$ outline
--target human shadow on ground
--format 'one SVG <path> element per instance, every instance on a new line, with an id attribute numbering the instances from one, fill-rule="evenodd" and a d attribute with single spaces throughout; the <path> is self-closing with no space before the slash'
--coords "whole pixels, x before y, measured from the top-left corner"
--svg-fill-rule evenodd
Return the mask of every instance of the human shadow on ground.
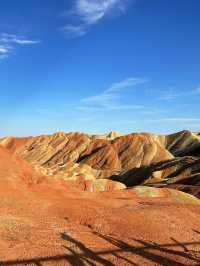
<path id="1" fill-rule="evenodd" d="M 173 238 L 169 238 L 175 243 L 167 244 L 158 244 L 154 242 L 148 242 L 143 240 L 131 239 L 138 244 L 143 245 L 140 247 L 135 247 L 124 241 L 117 239 L 112 236 L 107 236 L 96 232 L 95 234 L 107 241 L 120 250 L 130 254 L 134 254 L 144 258 L 148 261 L 154 263 L 158 263 L 156 264 L 165 266 L 174 265 L 186 265 L 181 263 L 179 259 L 184 258 L 194 264 L 187 264 L 190 265 L 200 265 L 200 254 L 193 253 L 189 248 L 192 245 L 200 245 L 200 242 L 193 242 L 189 243 L 189 242 L 182 243 Z M 183 251 L 178 251 L 173 248 L 181 248 Z M 127 257 L 125 255 L 122 259 L 127 261 Z M 134 262 L 130 261 L 130 265 L 136 265 Z M 114 257 L 118 255 L 113 252 Z M 176 260 L 172 257 L 180 258 Z"/>
<path id="2" fill-rule="evenodd" d="M 0 261 L 0 266 L 24 265 L 32 265 L 41 266 L 47 263 L 53 263 L 57 265 L 61 263 L 66 263 L 63 265 L 79 266 L 92 265 L 90 266 L 100 265 L 104 266 L 123 265 L 123 264 L 136 266 L 140 266 L 142 264 L 137 264 L 134 260 L 134 258 L 138 260 L 139 256 L 141 261 L 145 261 L 145 263 L 166 266 L 170 266 L 175 265 L 179 266 L 200 265 L 200 254 L 190 249 L 194 246 L 200 248 L 200 242 L 181 242 L 171 237 L 171 243 L 165 244 L 159 244 L 154 242 L 137 239 L 127 239 L 126 242 L 113 236 L 107 235 L 97 232 L 93 232 L 95 241 L 102 240 L 109 244 L 109 249 L 95 250 L 88 247 L 82 242 L 74 238 L 65 232 L 60 234 L 60 239 L 64 242 L 63 247 L 66 251 L 64 254 L 55 256 L 38 257 L 27 259 L 19 259 L 7 261 Z M 188 264 L 183 264 L 184 260 L 188 262 Z"/>
<path id="3" fill-rule="evenodd" d="M 200 235 L 200 231 L 195 230 L 193 229 L 194 232 Z"/>

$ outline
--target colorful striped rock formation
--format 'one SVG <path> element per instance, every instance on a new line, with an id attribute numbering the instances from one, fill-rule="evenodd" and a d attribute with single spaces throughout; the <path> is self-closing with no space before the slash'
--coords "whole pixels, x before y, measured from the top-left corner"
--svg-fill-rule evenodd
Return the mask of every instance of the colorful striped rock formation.
<path id="1" fill-rule="evenodd" d="M 191 195 L 173 189 L 142 186 L 126 189 L 124 184 L 111 180 L 115 178 L 121 178 L 127 174 L 126 178 L 122 179 L 124 183 L 138 179 L 138 183 L 172 186 L 168 181 L 180 182 L 182 173 L 187 184 L 187 175 L 193 176 L 190 182 L 198 185 L 198 157 L 180 158 L 175 158 L 160 141 L 158 136 L 146 134 L 132 134 L 111 139 L 97 139 L 84 134 L 73 133 L 69 134 L 61 133 L 51 136 L 45 136 L 25 138 L 5 138 L 1 140 L 0 153 L 0 266 L 17 265 L 47 265 L 51 266 L 94 265 L 124 266 L 133 265 L 179 265 L 198 266 L 200 259 L 200 200 Z M 111 179 L 100 178 L 105 176 Z M 177 173 L 174 178 L 173 173 Z"/>
<path id="2" fill-rule="evenodd" d="M 164 136 L 144 133 L 136 133 L 125 135 L 113 132 L 106 135 L 90 135 L 76 132 L 68 133 L 61 132 L 51 135 L 45 135 L 36 137 L 18 138 L 11 137 L 1 139 L 0 144 L 8 149 L 13 153 L 21 157 L 32 165 L 38 173 L 49 177 L 67 180 L 72 180 L 81 174 L 85 180 L 106 179 L 123 183 L 127 186 L 144 185 L 160 187 L 174 184 L 179 185 L 184 185 L 184 192 L 187 186 L 195 186 L 197 191 L 199 185 L 200 163 L 200 134 L 188 131 L 183 131 L 173 134 Z M 189 191 L 194 191 L 188 187 Z M 177 188 L 182 186 L 174 186 Z"/>

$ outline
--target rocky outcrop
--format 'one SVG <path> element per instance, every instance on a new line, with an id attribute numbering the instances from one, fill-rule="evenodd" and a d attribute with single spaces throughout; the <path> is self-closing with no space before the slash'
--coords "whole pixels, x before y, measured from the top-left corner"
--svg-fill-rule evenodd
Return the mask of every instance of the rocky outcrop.
<path id="1" fill-rule="evenodd" d="M 195 197 L 186 193 L 182 192 L 180 192 L 174 189 L 164 188 L 157 188 L 142 186 L 137 186 L 139 187 L 134 187 L 132 190 L 136 197 L 141 198 L 161 198 L 159 199 L 165 198 L 166 201 L 176 203 L 188 204 L 192 204 L 199 205 L 200 203 L 200 201 Z"/>
<path id="2" fill-rule="evenodd" d="M 35 137 L 24 141 L 25 144 L 15 145 L 16 141 L 22 143 L 17 139 L 10 139 L 5 143 L 4 139 L 3 145 L 18 154 L 39 169 L 46 169 L 47 173 L 55 174 L 64 169 L 62 168 L 68 169 L 77 163 L 80 164 L 86 164 L 96 171 L 96 178 L 108 178 L 112 175 L 118 172 L 146 165 L 157 162 L 161 160 L 167 160 L 173 158 L 169 151 L 166 150 L 155 137 L 154 135 L 142 133 L 140 134 L 131 134 L 109 139 L 94 138 L 88 135 L 80 133 L 59 133 L 52 135 Z"/>
<path id="3" fill-rule="evenodd" d="M 159 136 L 159 138 L 162 144 L 175 156 L 200 156 L 200 133 L 196 133 L 185 130 L 177 133 L 164 136 Z"/>
<path id="4" fill-rule="evenodd" d="M 74 189 L 82 191 L 93 192 L 106 192 L 110 191 L 121 190 L 126 189 L 126 186 L 122 183 L 106 179 L 88 179 L 88 176 L 86 175 L 77 175 L 76 177 L 65 179 L 65 183 L 64 185 L 66 188 L 66 190 L 70 190 L 74 188 Z"/>
<path id="5" fill-rule="evenodd" d="M 142 184 L 150 185 L 155 186 L 164 186 L 168 184 L 183 184 L 196 185 L 200 185 L 200 159 L 192 157 L 185 157 L 181 158 L 175 158 L 151 164 L 147 166 L 140 167 L 131 169 L 131 170 L 123 172 L 118 175 L 115 175 L 111 177 L 113 180 L 117 180 L 124 183 L 128 186 L 132 186 Z"/>
<path id="6" fill-rule="evenodd" d="M 183 131 L 174 134 L 163 136 L 145 133 L 136 133 L 125 135 L 113 132 L 106 135 L 90 135 L 76 132 L 68 133 L 61 132 L 56 134 L 25 138 L 5 138 L 0 140 L 0 145 L 5 147 L 15 154 L 21 157 L 30 163 L 39 174 L 49 176 L 53 178 L 67 180 L 72 180 L 78 176 L 84 176 L 84 180 L 108 179 L 122 183 L 129 187 L 137 185 L 166 186 L 171 184 L 195 186 L 199 186 L 200 162 L 199 152 L 200 146 L 200 134 L 187 131 Z"/>
<path id="7" fill-rule="evenodd" d="M 186 193 L 195 196 L 195 197 L 200 199 L 200 186 L 198 185 L 191 185 L 185 184 L 187 185 L 181 184 L 173 184 L 165 186 L 166 188 L 178 190 Z"/>
<path id="8" fill-rule="evenodd" d="M 186 192 L 199 196 L 199 169 L 200 157 L 174 157 L 161 142 L 158 136 L 147 134 L 132 134 L 111 139 L 99 139 L 85 134 L 75 133 L 58 133 L 51 136 L 43 136 L 23 139 L 13 138 L 5 138 L 1 140 L 0 153 L 0 249 L 1 265 L 35 264 L 62 265 L 152 265 L 199 265 L 200 246 L 199 241 L 200 227 L 199 223 L 200 215 L 200 200 Z M 131 186 L 139 184 L 144 184 L 127 189 L 123 183 Z M 165 188 L 156 188 L 147 186 L 165 186 Z M 102 178 L 106 176 L 114 180 Z"/>
<path id="9" fill-rule="evenodd" d="M 80 156 L 79 161 L 89 164 L 92 168 L 100 170 L 104 170 L 121 171 L 126 169 L 130 169 L 134 167 L 139 167 L 143 165 L 147 165 L 152 162 L 157 162 L 161 160 L 166 160 L 174 157 L 165 149 L 161 146 L 159 142 L 155 139 L 153 135 L 147 134 L 131 134 L 126 136 L 118 137 L 112 141 L 99 143 L 99 140 L 90 144 L 85 152 Z"/>
<path id="10" fill-rule="evenodd" d="M 8 139 L 4 139 L 0 148 L 0 177 L 2 177 L 1 182 L 13 184 L 21 187 L 26 184 L 30 185 L 37 184 L 43 182 L 49 183 L 47 177 L 51 177 L 55 187 L 57 182 L 64 180 L 66 189 L 73 189 L 81 191 L 98 192 L 120 190 L 126 188 L 124 184 L 117 182 L 111 180 L 103 179 L 96 180 L 95 174 L 96 170 L 92 169 L 89 165 L 85 164 L 72 164 L 68 161 L 68 167 L 61 165 L 59 167 L 59 171 L 57 171 L 57 167 L 46 168 L 45 165 L 41 166 L 33 163 L 34 167 L 33 167 L 26 161 L 20 157 L 18 151 L 24 152 L 23 144 L 27 145 L 28 142 L 38 144 L 38 142 L 34 139 L 29 140 L 25 139 Z M 56 138 L 52 140 L 52 145 L 55 145 Z M 39 153 L 43 148 L 40 147 Z M 7 145 L 8 149 L 4 147 L 2 147 Z M 73 140 L 71 146 L 73 147 Z"/>
<path id="11" fill-rule="evenodd" d="M 124 135 L 124 134 L 114 131 L 109 132 L 108 134 L 100 135 L 92 135 L 92 138 L 95 139 L 101 139 L 112 140 L 116 138 Z"/>
<path id="12" fill-rule="evenodd" d="M 19 150 L 20 150 L 20 148 L 25 146 L 31 139 L 32 141 L 32 137 L 26 137 L 22 138 L 18 137 L 4 137 L 6 138 L 1 138 L 0 141 L 0 145 L 6 148 L 12 152 L 13 153 L 14 153 Z"/>

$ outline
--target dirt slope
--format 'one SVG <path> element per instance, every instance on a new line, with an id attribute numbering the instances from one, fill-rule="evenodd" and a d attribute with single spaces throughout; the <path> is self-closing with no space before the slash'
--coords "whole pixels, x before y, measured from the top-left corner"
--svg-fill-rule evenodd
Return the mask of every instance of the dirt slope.
<path id="1" fill-rule="evenodd" d="M 23 159 L 18 156 L 15 155 L 11 152 L 5 148 L 0 146 L 0 184 L 7 183 L 15 185 L 13 186 L 20 185 L 36 183 L 40 182 L 40 181 L 43 177 L 35 172 L 32 166 L 27 162 Z"/>
<path id="2" fill-rule="evenodd" d="M 111 192 L 96 193 L 80 192 L 68 189 L 62 184 L 48 184 L 43 183 L 30 186 L 25 190 L 19 190 L 8 185 L 0 188 L 0 234 L 0 265 L 56 265 L 60 266 L 65 265 L 140 265 L 199 265 L 200 243 L 200 204 L 198 200 L 175 190 L 151 189 L 140 187 L 130 190 Z"/>
<path id="3" fill-rule="evenodd" d="M 137 187 L 132 189 L 104 192 L 92 192 L 82 191 L 78 186 L 74 186 L 61 179 L 41 176 L 36 173 L 32 166 L 17 155 L 3 147 L 0 148 L 0 265 L 31 265 L 47 266 L 82 265 L 166 265 L 199 265 L 200 257 L 200 227 L 199 223 L 200 215 L 200 201 L 191 195 L 174 190 L 143 187 Z"/>

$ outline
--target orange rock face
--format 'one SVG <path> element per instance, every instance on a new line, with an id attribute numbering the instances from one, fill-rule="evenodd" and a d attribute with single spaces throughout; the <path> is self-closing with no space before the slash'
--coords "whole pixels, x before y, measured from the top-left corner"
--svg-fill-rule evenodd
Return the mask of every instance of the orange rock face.
<path id="1" fill-rule="evenodd" d="M 57 170 L 64 166 L 68 167 L 74 163 L 78 163 L 90 165 L 94 169 L 106 172 L 98 173 L 102 177 L 108 177 L 118 171 L 126 170 L 156 162 L 173 158 L 173 157 L 160 143 L 153 135 L 147 134 L 132 134 L 115 138 L 111 140 L 109 139 L 99 139 L 80 133 L 59 133 L 49 136 L 43 136 L 32 138 L 25 142 L 24 145 L 20 145 L 17 149 L 15 143 L 20 141 L 11 139 L 9 143 L 3 145 L 12 150 L 34 165 L 50 169 L 55 169 L 57 166 Z"/>
<path id="2" fill-rule="evenodd" d="M 23 159 L 18 156 L 16 156 L 8 150 L 3 147 L 0 146 L 0 179 L 1 185 L 5 183 L 8 183 L 14 185 L 15 187 L 17 183 L 23 185 L 24 183 L 29 184 L 36 183 L 40 182 L 40 179 L 45 178 L 35 172 L 32 166 Z"/>
<path id="3" fill-rule="evenodd" d="M 198 153 L 200 145 L 200 134 L 187 131 L 183 131 L 177 133 L 165 136 L 159 136 L 145 133 L 122 135 L 112 132 L 108 135 L 96 136 L 79 133 L 57 133 L 53 135 L 25 138 L 5 138 L 0 140 L 0 144 L 8 149 L 13 153 L 18 155 L 33 165 L 35 169 L 39 174 L 66 179 L 83 174 L 86 180 L 100 178 L 123 182 L 127 186 L 141 185 L 142 184 L 157 186 L 165 186 L 170 184 L 199 185 L 198 180 L 200 172 L 200 167 Z"/>
<path id="4" fill-rule="evenodd" d="M 180 173 L 185 171 L 183 166 L 186 165 L 191 170 L 190 175 L 198 169 L 198 158 L 182 158 L 182 161 L 171 154 L 160 141 L 159 137 L 147 134 L 133 134 L 110 139 L 105 138 L 100 140 L 84 134 L 74 133 L 68 134 L 61 133 L 51 136 L 44 136 L 25 139 L 1 139 L 0 155 L 0 265 L 50 265 L 54 266 L 75 265 L 123 265 L 199 265 L 200 257 L 200 200 L 190 195 L 173 189 L 161 188 L 152 188 L 142 186 L 126 189 L 122 183 L 95 177 L 115 175 L 119 178 L 131 171 L 131 175 L 126 175 L 129 180 L 136 179 L 140 172 L 147 173 L 146 169 L 150 167 L 152 176 L 146 178 L 142 177 L 142 182 L 154 180 L 164 180 L 177 170 L 176 182 L 179 182 Z M 196 182 L 194 175 L 191 182 Z M 183 178 L 187 178 L 186 172 Z"/>
<path id="5" fill-rule="evenodd" d="M 160 140 L 169 151 L 176 156 L 200 156 L 200 133 L 196 133 L 185 130 L 177 133 L 165 136 L 159 136 Z"/>

